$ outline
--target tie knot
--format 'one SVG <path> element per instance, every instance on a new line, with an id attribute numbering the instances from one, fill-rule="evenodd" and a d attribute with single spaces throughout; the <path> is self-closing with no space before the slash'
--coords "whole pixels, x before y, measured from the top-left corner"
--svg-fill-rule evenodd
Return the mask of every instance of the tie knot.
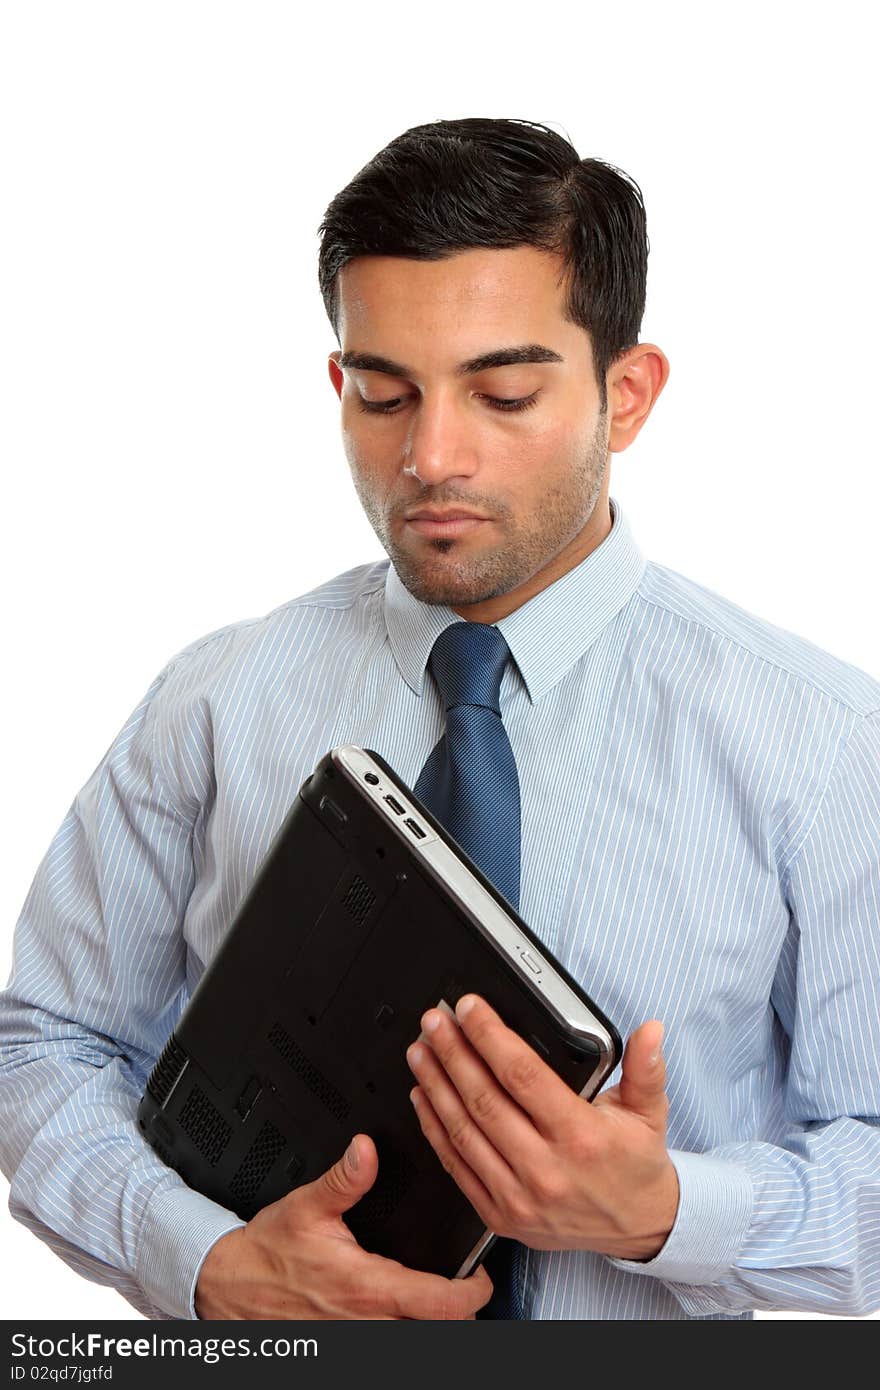
<path id="1" fill-rule="evenodd" d="M 428 662 L 447 711 L 458 705 L 473 705 L 488 708 L 500 716 L 500 689 L 503 673 L 510 655 L 506 640 L 496 626 L 473 622 L 461 621 L 449 625 L 436 639 Z"/>

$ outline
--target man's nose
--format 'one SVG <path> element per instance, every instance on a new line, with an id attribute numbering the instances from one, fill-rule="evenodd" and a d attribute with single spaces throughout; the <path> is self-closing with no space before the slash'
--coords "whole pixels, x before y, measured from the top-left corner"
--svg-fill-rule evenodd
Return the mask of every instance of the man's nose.
<path id="1" fill-rule="evenodd" d="M 404 449 L 403 470 L 416 476 L 423 483 L 435 486 L 455 476 L 470 477 L 478 470 L 478 452 L 472 421 L 468 422 L 465 411 L 449 402 L 436 400 L 430 402 L 423 398 L 416 407 Z"/>

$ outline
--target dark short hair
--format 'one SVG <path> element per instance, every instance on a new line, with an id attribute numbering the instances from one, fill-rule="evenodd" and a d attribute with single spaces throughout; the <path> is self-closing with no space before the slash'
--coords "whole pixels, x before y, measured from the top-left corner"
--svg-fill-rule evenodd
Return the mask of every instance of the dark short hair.
<path id="1" fill-rule="evenodd" d="M 568 285 L 565 318 L 588 331 L 603 411 L 607 405 L 605 375 L 613 361 L 637 342 L 645 306 L 648 242 L 642 193 L 633 178 L 598 158 L 581 159 L 570 141 L 543 124 L 512 119 L 466 118 L 418 125 L 399 135 L 374 156 L 331 201 L 320 225 L 319 284 L 327 313 L 339 342 L 338 273 L 346 263 L 360 255 L 390 255 L 435 261 L 471 248 L 509 248 L 528 245 L 562 254 Z"/>

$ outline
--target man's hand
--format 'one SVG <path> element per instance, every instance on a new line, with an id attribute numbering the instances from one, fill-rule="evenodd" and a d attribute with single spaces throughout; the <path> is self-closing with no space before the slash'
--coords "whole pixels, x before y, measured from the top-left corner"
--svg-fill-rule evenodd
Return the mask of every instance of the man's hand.
<path id="1" fill-rule="evenodd" d="M 471 1318 L 491 1297 L 492 1282 L 482 1267 L 468 1278 L 452 1279 L 409 1269 L 401 1263 L 364 1251 L 341 1218 L 372 1186 L 378 1171 L 378 1156 L 372 1139 L 362 1134 L 355 1136 L 345 1155 L 319 1178 L 261 1210 L 246 1226 L 226 1234 L 213 1246 L 203 1264 L 197 1283 L 195 1306 L 199 1319 L 276 1319 L 461 1320 Z"/>
<path id="2" fill-rule="evenodd" d="M 665 1066 L 661 1055 L 662 1023 L 648 1021 L 632 1034 L 624 1052 L 622 1080 L 591 1103 L 578 1096 L 478 995 L 462 996 L 454 1018 L 435 1008 L 421 1018 L 429 1046 L 417 1041 L 407 1050 L 407 1060 L 419 1083 L 411 1095 L 423 1132 L 444 1166 L 491 1230 L 536 1249 L 588 1249 L 625 1259 L 648 1260 L 658 1253 L 672 1228 L 678 1205 L 678 1177 L 666 1148 Z"/>

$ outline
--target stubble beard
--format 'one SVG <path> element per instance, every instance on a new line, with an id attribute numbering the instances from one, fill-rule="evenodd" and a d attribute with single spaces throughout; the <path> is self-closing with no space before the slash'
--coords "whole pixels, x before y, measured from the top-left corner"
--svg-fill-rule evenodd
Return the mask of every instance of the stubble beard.
<path id="1" fill-rule="evenodd" d="M 493 523 L 502 530 L 503 538 L 493 550 L 467 555 L 457 539 L 432 539 L 424 545 L 421 560 L 395 542 L 386 514 L 381 509 L 374 494 L 355 476 L 355 486 L 365 513 L 404 586 L 418 600 L 427 604 L 460 607 L 483 602 L 507 593 L 525 583 L 548 564 L 579 534 L 591 517 L 601 492 L 608 457 L 605 431 L 606 415 L 600 415 L 590 446 L 574 474 L 541 496 L 540 514 L 534 517 L 533 527 L 525 520 L 516 525 L 509 512 L 492 505 Z M 468 504 L 468 498 L 444 494 L 442 505 Z M 425 498 L 426 507 L 436 500 Z"/>

